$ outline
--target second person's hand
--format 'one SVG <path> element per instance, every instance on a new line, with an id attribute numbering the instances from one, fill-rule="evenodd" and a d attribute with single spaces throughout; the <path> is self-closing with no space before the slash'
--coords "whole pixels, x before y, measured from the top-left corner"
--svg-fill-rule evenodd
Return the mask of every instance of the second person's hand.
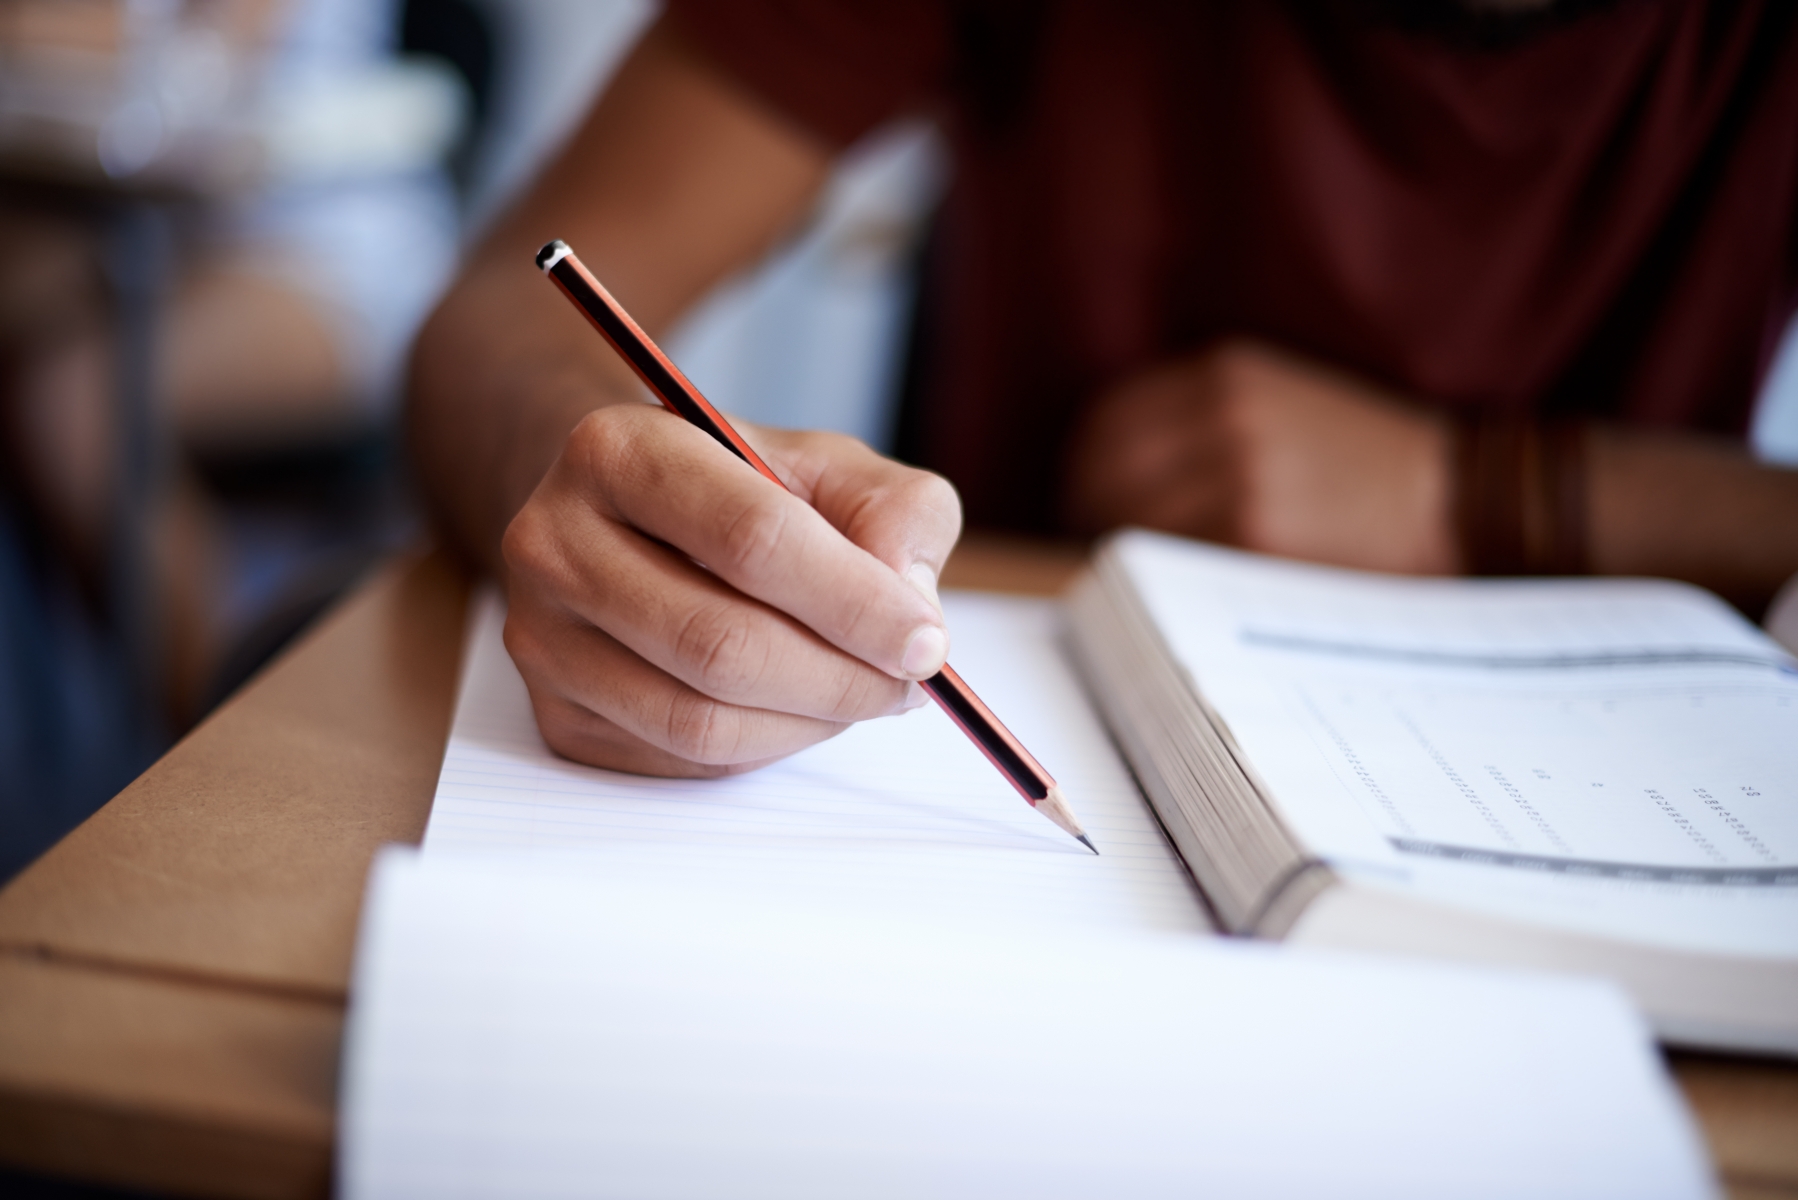
<path id="1" fill-rule="evenodd" d="M 1459 569 L 1459 554 L 1450 519 L 1449 429 L 1443 418 L 1341 371 L 1262 344 L 1234 340 L 1156 367 L 1122 381 L 1099 397 L 1070 441 L 1066 510 L 1074 527 L 1093 532 L 1130 523 L 1215 540 L 1266 553 L 1367 569 L 1443 575 Z"/>

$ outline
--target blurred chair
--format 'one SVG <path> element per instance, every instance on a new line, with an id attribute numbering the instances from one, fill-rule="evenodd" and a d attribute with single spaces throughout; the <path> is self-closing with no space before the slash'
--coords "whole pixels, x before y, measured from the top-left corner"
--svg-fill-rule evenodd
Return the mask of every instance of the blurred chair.
<path id="1" fill-rule="evenodd" d="M 382 551 L 412 536 L 413 523 L 395 478 L 393 415 L 410 335 L 452 271 L 460 215 L 442 164 L 466 125 L 468 88 L 446 64 L 396 57 L 400 15 L 394 4 L 336 0 L 0 0 L 0 413 L 7 481 L 0 491 L 0 670 L 0 770 L 0 879 L 106 798 Z"/>

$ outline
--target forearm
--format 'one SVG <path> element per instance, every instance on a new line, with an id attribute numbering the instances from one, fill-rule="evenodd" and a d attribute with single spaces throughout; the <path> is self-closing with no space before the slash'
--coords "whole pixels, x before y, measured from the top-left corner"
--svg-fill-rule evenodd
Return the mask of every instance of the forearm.
<path id="1" fill-rule="evenodd" d="M 1683 579 L 1716 591 L 1749 612 L 1760 613 L 1780 585 L 1798 571 L 1798 472 L 1759 464 L 1738 444 L 1694 435 L 1599 426 L 1588 442 L 1588 514 L 1592 571 L 1609 575 L 1651 575 Z"/>
<path id="2" fill-rule="evenodd" d="M 478 563 L 498 569 L 500 537 L 582 417 L 599 407 L 642 397 L 628 369 L 531 264 L 536 249 L 551 238 L 565 238 L 641 324 L 655 336 L 724 276 L 755 261 L 805 214 L 829 167 L 828 149 L 757 107 L 658 28 L 633 52 L 591 117 L 533 191 L 492 234 L 422 332 L 414 354 L 408 417 L 415 466 L 446 530 Z"/>
<path id="3" fill-rule="evenodd" d="M 1227 342 L 1124 380 L 1094 406 L 1072 440 L 1069 512 L 1087 529 L 1137 524 L 1231 542 L 1261 552 L 1366 569 L 1428 574 L 1515 574 L 1586 569 L 1596 574 L 1677 577 L 1714 590 L 1756 614 L 1798 569 L 1798 472 L 1758 465 L 1740 444 L 1694 434 L 1594 424 L 1579 441 L 1578 525 L 1558 501 L 1565 474 L 1545 467 L 1549 443 L 1519 428 L 1508 442 L 1478 442 L 1476 424 L 1460 431 L 1435 407 L 1404 401 L 1382 389 L 1296 355 L 1257 343 Z M 1571 545 L 1575 562 L 1560 567 L 1538 551 Z"/>
<path id="4" fill-rule="evenodd" d="M 527 258 L 516 265 L 517 280 L 497 261 L 468 272 L 422 330 L 415 353 L 407 413 L 409 439 L 420 482 L 443 532 L 479 566 L 498 572 L 500 540 L 507 526 L 558 454 L 568 434 L 586 414 L 609 403 L 637 402 L 641 392 L 622 364 L 536 272 Z"/>

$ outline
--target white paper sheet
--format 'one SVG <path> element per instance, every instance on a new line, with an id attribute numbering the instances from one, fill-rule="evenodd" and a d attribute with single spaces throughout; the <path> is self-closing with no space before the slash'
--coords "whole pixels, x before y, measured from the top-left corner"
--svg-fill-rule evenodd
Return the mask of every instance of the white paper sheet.
<path id="1" fill-rule="evenodd" d="M 799 872 L 829 879 L 835 894 L 911 909 L 926 905 L 955 910 L 964 921 L 1008 920 L 1127 929 L 1207 929 L 1203 907 L 1069 670 L 1056 638 L 1056 607 L 1046 601 L 950 593 L 945 598 L 957 668 L 1056 778 L 1102 855 L 1095 857 L 1027 805 L 934 704 L 901 716 L 866 722 L 789 760 L 747 775 L 708 781 L 653 779 L 582 767 L 551 754 L 537 731 L 522 681 L 501 643 L 502 609 L 492 594 L 480 599 L 474 613 L 457 709 L 424 845 L 427 850 L 504 847 L 562 854 L 626 845 L 636 861 L 658 862 L 664 870 L 766 877 Z"/>
<path id="2" fill-rule="evenodd" d="M 1173 934 L 1005 929 L 849 901 L 816 876 L 673 879 L 616 842 L 581 860 L 390 851 L 377 869 L 365 913 L 348 1038 L 338 1182 L 345 1200 L 573 1197 L 1192 1197 L 1695 1197 L 1713 1194 L 1696 1140 L 1640 1024 L 1617 992 L 1602 984 L 1347 958 Z"/>

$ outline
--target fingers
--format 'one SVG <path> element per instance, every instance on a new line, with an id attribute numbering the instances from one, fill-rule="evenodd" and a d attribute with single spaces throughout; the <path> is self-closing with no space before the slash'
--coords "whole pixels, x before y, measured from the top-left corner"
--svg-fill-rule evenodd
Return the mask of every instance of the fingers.
<path id="1" fill-rule="evenodd" d="M 757 443 L 767 445 L 792 472 L 791 486 L 834 527 L 917 587 L 941 610 L 935 590 L 941 571 L 960 534 L 962 516 L 959 496 L 944 478 L 888 459 L 857 440 L 839 434 L 755 429 Z"/>
<path id="2" fill-rule="evenodd" d="M 689 559 L 582 504 L 535 505 L 520 514 L 506 540 L 518 582 L 538 596 L 554 596 L 570 617 L 604 631 L 639 657 L 702 694 L 724 702 L 838 722 L 861 720 L 897 712 L 907 699 L 907 685 L 832 646 L 797 621 L 739 593 Z M 575 545 L 577 553 L 545 555 L 524 550 L 526 546 Z"/>
<path id="3" fill-rule="evenodd" d="M 687 553 L 735 589 L 789 615 L 838 648 L 896 678 L 918 680 L 938 672 L 948 653 L 947 631 L 938 607 L 887 563 L 842 534 L 803 498 L 768 483 L 701 432 L 671 415 L 646 408 L 601 410 L 588 418 L 571 438 L 571 451 L 582 458 L 599 499 L 624 522 Z M 895 533 L 890 542 L 920 545 L 922 553 L 935 553 L 939 517 L 920 520 L 912 533 Z"/>
<path id="4" fill-rule="evenodd" d="M 776 487 L 679 418 L 645 405 L 624 405 L 589 413 L 508 529 L 502 546 L 510 601 L 506 642 L 527 684 L 544 737 L 557 752 L 600 766 L 665 775 L 711 775 L 770 762 L 832 735 L 853 721 L 895 712 L 925 701 L 915 682 L 938 671 L 948 650 L 934 580 L 959 531 L 959 504 L 947 483 L 885 460 L 846 438 L 751 431 L 799 494 Z"/>
<path id="5" fill-rule="evenodd" d="M 1218 390 L 1206 371 L 1185 365 L 1155 369 L 1126 382 L 1099 400 L 1071 438 L 1067 479 L 1067 517 L 1076 528 L 1094 532 L 1123 525 L 1139 525 L 1226 540 L 1232 532 L 1241 491 L 1237 438 Z"/>
<path id="6" fill-rule="evenodd" d="M 665 775 L 712 775 L 747 769 L 780 758 L 839 733 L 847 724 L 729 704 L 703 694 L 649 664 L 601 630 L 571 616 L 560 616 L 525 599 L 513 601 L 505 627 L 505 643 L 527 684 L 545 741 L 560 754 L 612 768 Z"/>

